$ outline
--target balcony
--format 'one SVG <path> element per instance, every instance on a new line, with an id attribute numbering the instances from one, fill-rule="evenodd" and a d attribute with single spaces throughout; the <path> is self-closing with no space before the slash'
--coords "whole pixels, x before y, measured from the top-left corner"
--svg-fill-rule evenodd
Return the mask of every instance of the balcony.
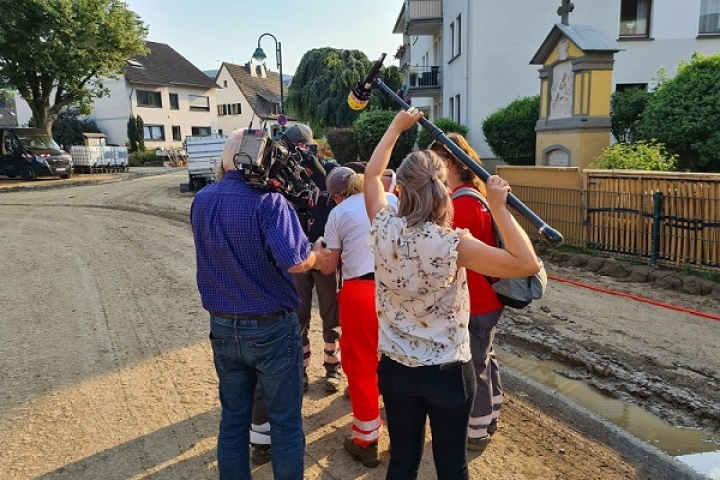
<path id="1" fill-rule="evenodd" d="M 405 0 L 402 8 L 395 25 L 393 33 L 397 33 L 412 36 L 434 36 L 442 33 L 443 18 L 442 15 L 442 0 Z"/>
<path id="2" fill-rule="evenodd" d="M 442 94 L 441 74 L 439 66 L 413 66 L 407 68 L 408 75 L 408 93 L 410 96 L 423 97 L 430 97 Z"/>

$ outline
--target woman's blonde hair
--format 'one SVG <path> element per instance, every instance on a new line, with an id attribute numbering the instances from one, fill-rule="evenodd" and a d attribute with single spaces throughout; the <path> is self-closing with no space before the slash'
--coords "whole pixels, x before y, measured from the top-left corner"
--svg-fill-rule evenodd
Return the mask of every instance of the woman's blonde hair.
<path id="1" fill-rule="evenodd" d="M 486 191 L 484 183 L 461 161 L 443 144 L 436 140 L 430 145 L 430 149 L 445 159 L 451 161 L 460 171 L 460 178 L 463 183 L 469 183 L 476 187 L 486 197 Z M 482 166 L 482 162 L 476 151 L 470 146 L 465 137 L 458 133 L 454 132 L 450 132 L 446 136 L 451 140 L 477 164 Z"/>
<path id="2" fill-rule="evenodd" d="M 436 154 L 429 150 L 413 151 L 406 156 L 396 172 L 399 191 L 398 214 L 406 219 L 409 227 L 419 226 L 426 222 L 430 222 L 445 227 L 450 225 L 453 214 L 452 202 L 446 185 L 447 175 L 447 169 L 442 159 Z"/>
<path id="3" fill-rule="evenodd" d="M 365 178 L 364 174 L 356 173 L 349 177 L 348 181 L 347 194 L 348 196 L 364 192 L 364 178 Z"/>

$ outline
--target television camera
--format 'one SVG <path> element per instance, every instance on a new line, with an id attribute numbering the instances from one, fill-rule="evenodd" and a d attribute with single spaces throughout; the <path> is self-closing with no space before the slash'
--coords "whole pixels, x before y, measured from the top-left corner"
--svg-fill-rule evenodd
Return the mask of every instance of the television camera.
<path id="1" fill-rule="evenodd" d="M 324 176 L 325 172 L 317 157 L 317 145 L 293 144 L 281 135 L 272 139 L 261 130 L 245 129 L 238 153 L 233 158 L 235 166 L 243 175 L 244 181 L 252 187 L 263 191 L 280 193 L 289 201 L 296 211 L 304 229 L 307 234 L 312 224 L 311 209 L 317 202 L 320 191 L 311 179 L 306 169 Z"/>

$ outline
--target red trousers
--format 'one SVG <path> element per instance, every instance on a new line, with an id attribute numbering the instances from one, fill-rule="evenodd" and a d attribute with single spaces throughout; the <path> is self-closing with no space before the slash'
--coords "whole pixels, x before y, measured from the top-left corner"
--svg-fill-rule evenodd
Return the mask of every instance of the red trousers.
<path id="1" fill-rule="evenodd" d="M 375 284 L 373 280 L 345 280 L 339 294 L 339 313 L 341 328 L 340 346 L 342 353 L 342 368 L 346 375 L 353 414 L 352 436 L 355 442 L 365 447 L 377 441 L 382 424 L 379 412 L 379 395 L 377 369 L 378 363 L 378 321 L 375 300 Z"/>

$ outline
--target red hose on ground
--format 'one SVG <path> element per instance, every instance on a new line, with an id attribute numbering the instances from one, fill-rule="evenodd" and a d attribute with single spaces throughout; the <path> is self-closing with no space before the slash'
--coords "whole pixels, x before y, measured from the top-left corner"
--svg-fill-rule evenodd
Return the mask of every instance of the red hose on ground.
<path id="1" fill-rule="evenodd" d="M 549 279 L 604 293 L 623 297 L 661 307 L 683 312 L 702 317 L 720 321 L 720 315 L 716 315 L 685 308 L 657 301 L 634 295 L 603 288 L 594 286 L 564 278 L 551 275 L 547 275 Z"/>

